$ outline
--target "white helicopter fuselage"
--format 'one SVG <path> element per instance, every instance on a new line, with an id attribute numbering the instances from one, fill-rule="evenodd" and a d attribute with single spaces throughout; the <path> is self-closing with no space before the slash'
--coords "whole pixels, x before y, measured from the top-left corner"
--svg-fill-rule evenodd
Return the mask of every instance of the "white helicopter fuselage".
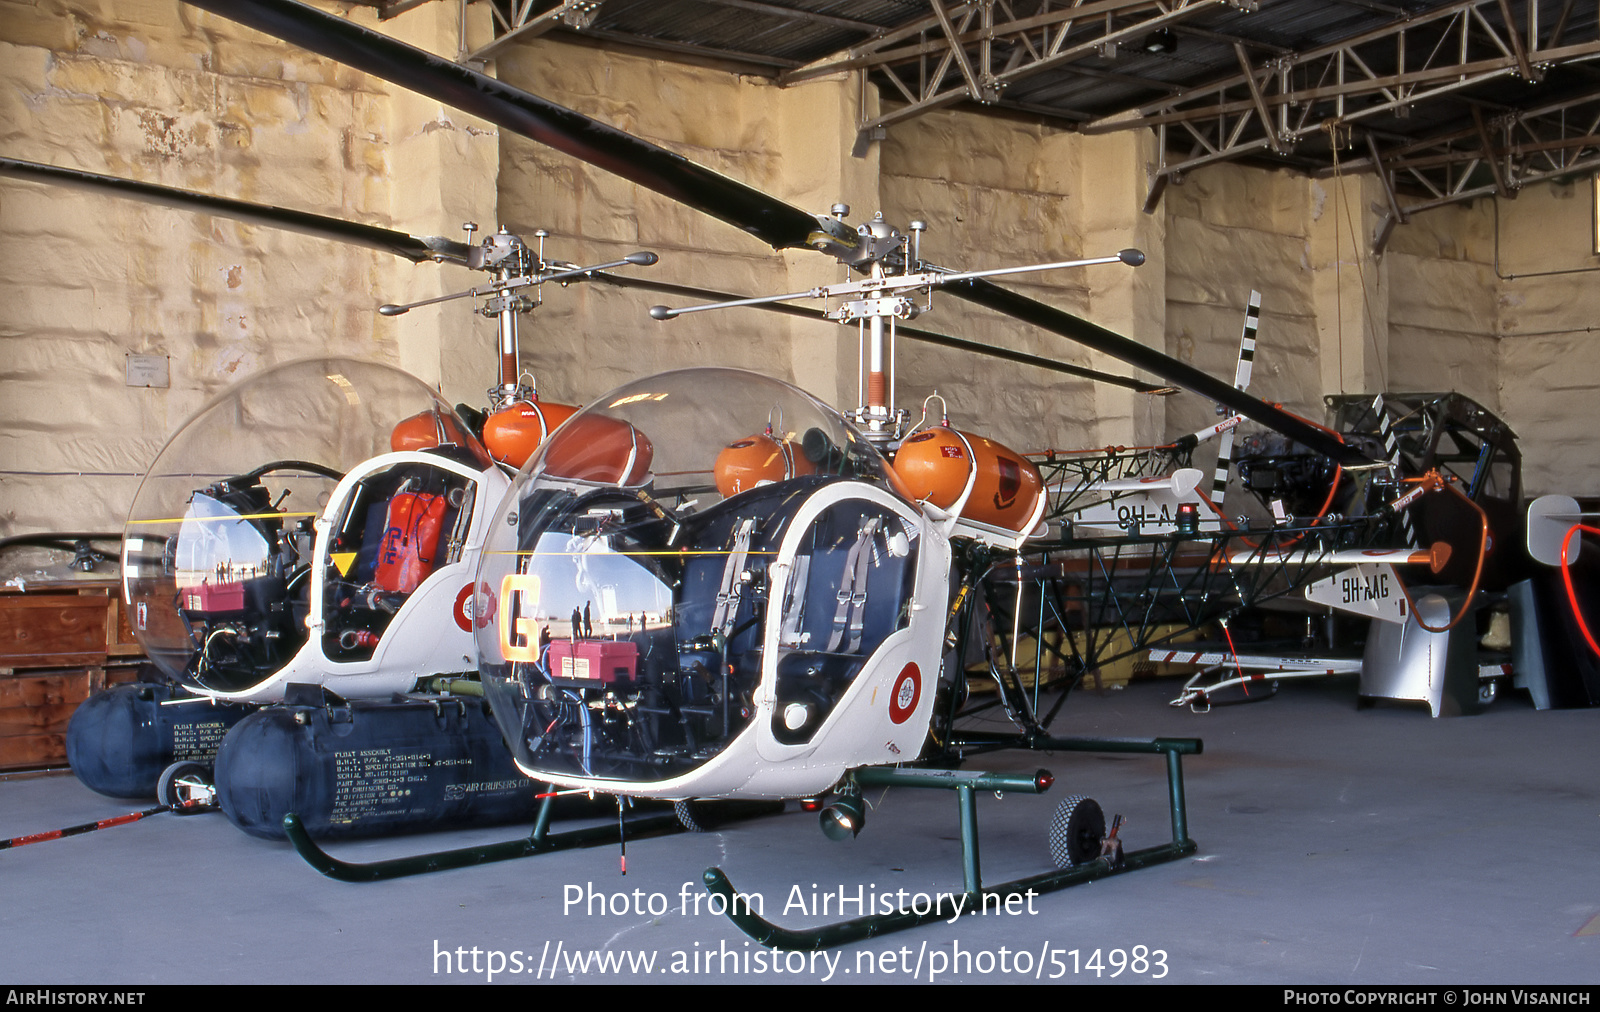
<path id="1" fill-rule="evenodd" d="M 305 642 L 285 664 L 254 685 L 229 691 L 191 684 L 190 691 L 226 702 L 279 703 L 290 684 L 321 685 L 345 699 L 380 698 L 413 690 L 419 681 L 435 675 L 473 672 L 476 666 L 472 587 L 489 520 L 510 482 L 496 464 L 483 469 L 431 452 L 404 451 L 377 456 L 354 468 L 338 483 L 315 524 Z M 339 539 L 369 519 L 356 513 L 373 505 L 366 496 L 374 485 L 400 472 L 431 474 L 451 487 L 465 489 L 450 530 L 440 536 L 435 565 L 412 590 L 383 594 L 357 571 L 358 559 L 340 559 Z M 360 605 L 381 600 L 381 607 L 365 608 Z"/>
<path id="2" fill-rule="evenodd" d="M 605 713 L 618 722 L 646 720 L 654 693 L 618 683 L 606 690 L 581 691 L 549 664 L 535 670 L 532 694 L 561 695 L 569 701 L 562 717 L 574 730 L 557 744 L 542 715 L 509 734 L 520 770 L 532 778 L 565 788 L 649 798 L 788 798 L 821 794 L 853 767 L 915 761 L 924 750 L 941 677 L 952 564 L 951 546 L 938 523 L 911 504 L 872 483 L 843 480 L 817 486 L 788 517 L 781 540 L 763 553 L 771 560 L 758 568 L 760 587 L 746 586 L 744 611 L 736 600 L 726 612 L 729 627 L 759 597 L 759 678 L 744 697 L 748 710 L 726 740 L 698 750 L 687 743 L 674 771 L 661 777 L 603 770 Z M 524 596 L 515 577 L 504 579 L 497 619 L 501 647 L 510 647 L 523 614 L 553 617 L 538 611 L 539 582 Z M 737 580 L 750 574 L 745 557 L 715 564 Z M 674 627 L 681 635 L 694 606 L 679 593 Z M 678 722 L 692 721 L 686 692 L 677 702 Z M 654 754 L 640 747 L 638 769 L 646 769 Z M 543 593 L 549 594 L 554 566 L 545 570 Z M 489 695 L 505 730 L 506 710 Z M 724 679 L 722 702 L 738 694 Z M 581 697 L 584 709 L 574 718 L 573 703 Z"/>

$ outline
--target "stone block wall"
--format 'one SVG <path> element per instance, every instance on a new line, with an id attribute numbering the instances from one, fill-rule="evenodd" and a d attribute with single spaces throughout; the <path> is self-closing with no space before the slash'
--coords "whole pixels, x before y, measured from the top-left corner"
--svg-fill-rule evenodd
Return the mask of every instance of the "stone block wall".
<path id="1" fill-rule="evenodd" d="M 1252 285 L 1263 291 L 1262 325 L 1252 392 L 1321 421 L 1324 393 L 1372 391 L 1462 391 L 1502 416 L 1518 435 L 1525 461 L 1525 491 L 1600 495 L 1600 454 L 1584 439 L 1590 404 L 1600 386 L 1600 354 L 1593 350 L 1600 296 L 1592 271 L 1600 262 L 1591 249 L 1594 207 L 1590 181 L 1538 186 L 1499 204 L 1500 236 L 1496 242 L 1493 200 L 1424 211 L 1395 229 L 1382 258 L 1371 257 L 1371 237 L 1385 200 L 1374 178 L 1316 179 L 1236 165 L 1218 165 L 1195 172 L 1162 198 L 1167 218 L 1168 352 L 1221 376 L 1231 371 L 1246 294 Z M 1168 428 L 1174 434 L 1197 429 L 1210 414 L 1188 397 L 1169 399 Z"/>
<path id="2" fill-rule="evenodd" d="M 1499 205 L 1500 225 L 1496 268 L 1498 371 L 1503 415 L 1519 436 L 1525 459 L 1525 484 L 1532 493 L 1561 492 L 1582 496 L 1600 495 L 1600 446 L 1594 438 L 1596 393 L 1600 390 L 1600 256 L 1594 255 L 1596 202 L 1592 178 L 1581 178 L 1573 182 L 1538 185 Z M 1492 207 L 1485 207 L 1485 232 L 1493 236 Z"/>
<path id="3" fill-rule="evenodd" d="M 1369 253 L 1382 192 L 1371 177 L 1324 180 L 1233 165 L 1208 166 L 1168 189 L 1156 215 L 1141 213 L 1154 141 L 1145 131 L 1094 137 L 963 111 L 940 111 L 899 124 L 862 160 L 850 156 L 856 124 L 878 99 L 847 74 L 783 90 L 768 82 L 553 37 L 507 47 L 492 68 L 501 78 L 645 137 L 810 211 L 845 201 L 857 222 L 881 210 L 893 224 L 928 221 L 923 255 L 949 267 L 980 268 L 1144 249 L 1145 267 L 1107 266 L 1009 278 L 1005 284 L 1222 376 L 1231 377 L 1249 288 L 1263 290 L 1262 332 L 1251 392 L 1320 420 L 1324 393 L 1341 389 L 1462 389 L 1503 414 L 1524 439 L 1533 491 L 1600 492 L 1600 467 L 1582 445 L 1583 407 L 1600 380 L 1600 359 L 1586 351 L 1596 296 L 1586 274 L 1498 278 L 1491 204 L 1432 211 L 1399 228 L 1381 260 Z M 650 248 L 662 263 L 631 272 L 743 295 L 798 291 L 845 276 L 841 267 L 807 250 L 777 253 L 735 228 L 574 160 L 170 0 L 131 3 L 0 0 L 0 152 L 452 238 L 465 219 L 521 233 L 548 228 L 550 256 L 591 263 Z M 492 379 L 494 328 L 458 301 L 388 320 L 373 308 L 470 288 L 480 277 L 266 229 L 17 182 L 0 181 L 0 225 L 11 253 L 0 267 L 0 532 L 119 526 L 142 468 L 185 417 L 230 382 L 281 361 L 330 352 L 397 363 L 457 400 L 478 404 Z M 525 326 L 524 361 L 545 398 L 577 404 L 640 374 L 692 365 L 732 365 L 779 375 L 842 407 L 856 402 L 856 336 L 847 329 L 740 308 L 657 323 L 645 311 L 662 296 L 579 284 L 551 290 Z M 1163 399 L 901 342 L 898 404 L 915 412 L 935 388 L 949 400 L 953 421 L 1025 450 L 1161 442 L 1213 420 L 1212 405 L 1186 393 Z M 1501 267 L 1536 273 L 1595 263 L 1582 233 L 1573 248 L 1560 230 L 1593 218 L 1588 189 L 1537 188 L 1502 206 Z M 918 326 L 1126 374 L 1127 366 L 938 294 Z M 441 54 L 457 51 L 455 7 L 426 3 L 380 28 Z M 127 353 L 170 356 L 170 388 L 127 388 L 122 375 Z"/>
<path id="4" fill-rule="evenodd" d="M 492 354 L 463 339 L 471 316 L 428 309 L 394 321 L 376 314 L 377 304 L 426 298 L 470 281 L 383 254 L 268 228 L 37 184 L 0 179 L 0 230 L 7 242 L 0 283 L 0 533 L 119 529 L 144 468 L 181 422 L 223 388 L 271 365 L 315 355 L 343 355 L 398 364 L 459 398 L 488 384 L 480 378 Z M 0 0 L 0 153 L 18 158 L 329 215 L 422 234 L 452 234 L 466 217 L 493 217 L 497 138 L 452 110 L 430 109 L 360 75 L 171 0 L 65 2 Z M 429 4 L 402 27 L 421 40 L 454 44 L 455 13 Z M 171 384 L 162 390 L 125 385 L 126 355 L 165 355 Z M 459 362 L 475 353 L 483 360 L 467 370 Z"/>

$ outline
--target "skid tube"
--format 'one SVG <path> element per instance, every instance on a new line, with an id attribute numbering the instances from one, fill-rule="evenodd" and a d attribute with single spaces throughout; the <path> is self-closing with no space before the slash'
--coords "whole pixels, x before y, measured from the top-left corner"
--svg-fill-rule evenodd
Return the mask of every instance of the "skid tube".
<path id="1" fill-rule="evenodd" d="M 297 853 L 316 870 L 333 879 L 354 883 L 379 881 L 533 856 L 562 850 L 621 842 L 624 836 L 648 836 L 680 831 L 684 828 L 673 812 L 637 817 L 627 821 L 620 830 L 617 822 L 553 833 L 548 829 L 555 798 L 547 797 L 540 806 L 532 832 L 523 839 L 366 863 L 346 862 L 329 855 L 312 840 L 296 814 L 286 814 L 283 823 L 286 834 Z"/>
<path id="2" fill-rule="evenodd" d="M 1136 739 L 1055 738 L 1041 735 L 970 735 L 959 743 L 983 750 L 1018 747 L 1041 751 L 1162 754 L 1166 756 L 1172 833 L 1171 843 L 1126 853 L 1115 866 L 1105 856 L 1079 866 L 1044 873 L 985 889 L 981 883 L 976 802 L 976 792 L 986 790 L 1042 793 L 1052 782 L 1046 770 L 1030 775 L 867 766 L 854 772 L 855 783 L 861 786 L 890 786 L 949 789 L 958 792 L 963 858 L 964 895 L 939 897 L 930 910 L 919 912 L 908 909 L 806 929 L 785 929 L 752 912 L 720 868 L 708 868 L 702 878 L 709 892 L 721 898 L 729 920 L 758 943 L 776 949 L 813 952 L 988 909 L 1004 910 L 1006 901 L 1054 891 L 1113 875 L 1178 859 L 1195 852 L 1198 845 L 1188 836 L 1180 756 L 1200 754 L 1204 745 L 1200 739 L 1172 738 Z"/>

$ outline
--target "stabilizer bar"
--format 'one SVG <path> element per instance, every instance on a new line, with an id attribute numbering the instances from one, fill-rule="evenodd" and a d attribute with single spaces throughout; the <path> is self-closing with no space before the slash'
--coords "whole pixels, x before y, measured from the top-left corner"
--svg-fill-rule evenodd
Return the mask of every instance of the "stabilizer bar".
<path id="1" fill-rule="evenodd" d="M 964 893 L 941 895 L 927 911 L 904 909 L 806 929 L 784 929 L 750 910 L 721 868 L 707 868 L 702 877 L 709 892 L 720 898 L 729 920 L 758 943 L 778 949 L 808 951 L 833 947 L 980 911 L 1005 909 L 1007 902 L 1182 858 L 1197 851 L 1197 844 L 1188 837 L 1180 756 L 1199 754 L 1203 749 L 1202 740 L 1182 738 L 1138 739 L 1107 739 L 975 734 L 962 743 L 985 748 L 1019 747 L 1031 750 L 1161 754 L 1166 757 L 1173 838 L 1170 843 L 1124 854 L 1119 862 L 1105 857 L 1077 866 L 1049 872 L 986 889 L 981 884 L 975 792 L 979 790 L 1008 790 L 1042 794 L 1054 780 L 1045 770 L 1026 775 L 873 767 L 856 770 L 853 777 L 861 785 L 951 789 L 958 793 L 963 851 Z"/>
<path id="2" fill-rule="evenodd" d="M 756 942 L 776 949 L 806 951 L 835 947 L 939 921 L 951 921 L 959 914 L 971 914 L 985 909 L 1004 910 L 1007 899 L 1038 895 L 1187 856 L 1198 848 L 1192 840 L 1181 846 L 1170 844 L 1125 854 L 1121 865 L 1113 867 L 1107 859 L 1099 859 L 1088 864 L 1042 874 L 960 896 L 940 896 L 933 909 L 923 913 L 908 910 L 886 915 L 873 915 L 821 927 L 795 930 L 783 928 L 750 911 L 748 905 L 735 899 L 735 891 L 726 875 L 718 868 L 709 868 L 702 876 L 709 892 L 722 898 L 730 920 Z"/>

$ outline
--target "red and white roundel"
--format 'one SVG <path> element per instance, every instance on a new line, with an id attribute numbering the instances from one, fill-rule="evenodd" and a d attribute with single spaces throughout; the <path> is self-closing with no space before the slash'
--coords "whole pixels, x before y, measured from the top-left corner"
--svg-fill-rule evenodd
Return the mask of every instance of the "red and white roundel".
<path id="1" fill-rule="evenodd" d="M 469 583 L 459 592 L 454 605 L 453 613 L 456 624 L 464 632 L 472 632 L 472 602 L 474 586 Z"/>
<path id="2" fill-rule="evenodd" d="M 497 601 L 487 583 L 480 583 L 477 596 L 473 594 L 474 589 L 471 584 L 466 585 L 458 594 L 453 611 L 455 622 L 464 632 L 471 632 L 474 621 L 479 629 L 485 628 L 495 615 L 497 608 Z"/>
<path id="3" fill-rule="evenodd" d="M 912 662 L 907 664 L 896 678 L 889 701 L 889 712 L 892 722 L 896 724 L 904 723 L 915 712 L 920 696 L 920 672 L 916 664 Z"/>

